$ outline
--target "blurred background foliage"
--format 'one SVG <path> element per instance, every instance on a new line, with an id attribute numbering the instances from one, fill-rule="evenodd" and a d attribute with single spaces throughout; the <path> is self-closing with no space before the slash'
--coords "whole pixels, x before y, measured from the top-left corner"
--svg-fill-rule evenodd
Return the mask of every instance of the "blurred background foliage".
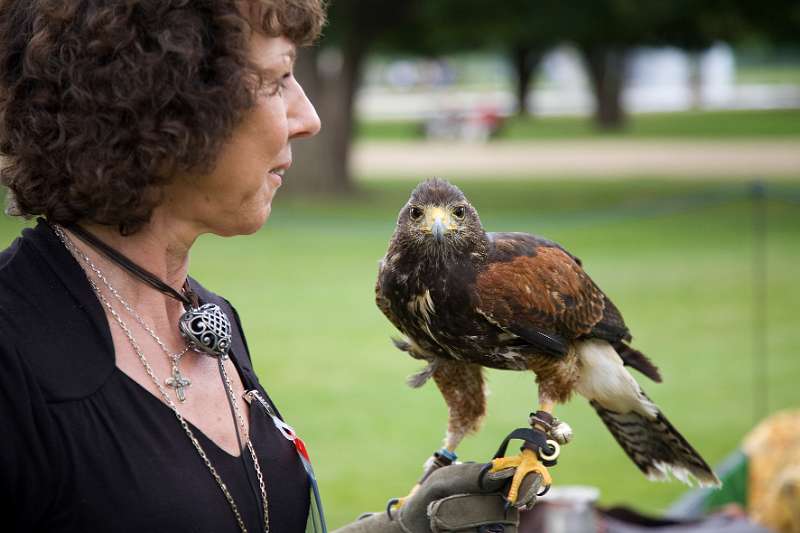
<path id="1" fill-rule="evenodd" d="M 331 0 L 329 7 L 330 22 L 319 45 L 301 54 L 296 73 L 319 110 L 325 127 L 319 136 L 298 146 L 295 179 L 286 189 L 318 194 L 350 192 L 355 184 L 351 154 L 359 120 L 385 116 L 396 106 L 390 98 L 370 98 L 371 89 L 386 89 L 385 79 L 370 83 L 369 74 L 380 70 L 377 64 L 406 59 L 429 61 L 409 68 L 444 70 L 431 82 L 399 81 L 400 92 L 422 92 L 421 100 L 444 100 L 434 107 L 409 104 L 406 120 L 421 130 L 438 115 L 462 115 L 487 111 L 504 119 L 511 114 L 528 123 L 541 114 L 532 106 L 547 55 L 564 47 L 579 63 L 591 102 L 577 109 L 568 107 L 559 110 L 568 114 L 589 114 L 593 128 L 602 132 L 619 132 L 635 126 L 636 120 L 625 97 L 634 79 L 631 66 L 640 51 L 667 50 L 685 55 L 685 80 L 689 92 L 687 108 L 692 110 L 749 107 L 773 107 L 779 100 L 768 95 L 746 101 L 731 97 L 704 102 L 704 76 L 714 76 L 704 55 L 721 45 L 733 48 L 732 56 L 745 62 L 741 73 L 756 87 L 774 80 L 785 85 L 780 107 L 800 107 L 800 2 L 796 0 L 574 0 L 507 0 L 495 3 L 478 0 L 406 0 L 398 3 L 381 0 Z M 456 92 L 476 79 L 486 84 L 493 81 L 512 98 L 502 104 L 473 95 L 469 105 L 456 105 L 431 85 L 443 85 L 444 94 Z M 477 76 L 464 73 L 478 64 Z M 660 110 L 674 110 L 674 102 Z"/>
<path id="2" fill-rule="evenodd" d="M 523 230 L 556 240 L 582 259 L 588 272 L 621 308 L 639 347 L 662 368 L 664 384 L 641 383 L 672 421 L 713 465 L 727 455 L 754 424 L 770 412 L 800 403 L 797 382 L 800 371 L 798 318 L 800 245 L 800 2 L 792 0 L 504 0 L 499 3 L 475 0 L 331 0 L 329 25 L 319 46 L 302 52 L 295 70 L 323 119 L 321 135 L 294 143 L 295 160 L 265 228 L 253 236 L 231 239 L 204 236 L 193 250 L 191 273 L 209 288 L 229 298 L 240 312 L 259 377 L 288 420 L 309 444 L 332 526 L 342 525 L 364 511 L 381 509 L 389 497 L 405 495 L 421 473 L 422 463 L 440 444 L 446 424 L 446 408 L 434 385 L 411 391 L 403 382 L 420 364 L 393 348 L 388 337 L 398 334 L 373 304 L 374 280 L 399 210 L 418 181 L 437 174 L 459 185 L 477 208 L 488 231 Z M 577 399 L 556 413 L 574 426 L 576 436 L 552 471 L 556 484 L 597 485 L 603 503 L 626 503 L 645 511 L 661 512 L 686 489 L 680 483 L 650 483 L 630 462 L 583 399 Z M 483 431 L 462 443 L 463 460 L 487 461 L 508 431 L 524 424 L 537 399 L 533 375 L 490 370 L 489 414 Z M 585 173 L 563 172 L 536 162 L 543 148 L 566 160 L 587 161 Z M 3 242 L 10 243 L 24 222 L 5 217 L 0 225 Z M 634 159 L 621 174 L 619 163 L 638 156 L 645 148 L 666 154 L 660 161 Z M 649 81 L 677 64 L 679 75 L 667 87 Z M 699 152 L 680 173 L 664 162 Z M 721 89 L 712 82 L 716 63 L 727 72 Z M 752 195 L 751 179 L 765 185 L 766 198 Z M 564 79 L 554 75 L 556 62 L 571 74 Z M 702 151 L 713 146 L 716 160 L 703 160 Z M 753 161 L 740 158 L 746 148 Z"/>

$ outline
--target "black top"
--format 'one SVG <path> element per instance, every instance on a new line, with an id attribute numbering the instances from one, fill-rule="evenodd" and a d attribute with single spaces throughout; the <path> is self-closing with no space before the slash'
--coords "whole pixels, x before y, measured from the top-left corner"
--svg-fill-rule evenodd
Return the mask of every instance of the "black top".
<path id="1" fill-rule="evenodd" d="M 79 532 L 100 531 L 150 531 L 235 533 L 240 530 L 228 502 L 184 432 L 171 409 L 116 367 L 113 343 L 106 316 L 82 269 L 47 225 L 40 221 L 36 229 L 28 229 L 0 255 L 0 510 L 0 529 L 15 531 Z M 293 444 L 281 435 L 263 409 L 250 408 L 250 432 L 267 484 L 271 532 L 304 531 L 309 505 L 309 485 Z M 243 467 L 242 459 L 226 453 L 194 426 L 188 424 L 227 485 L 250 532 L 263 531 L 262 507 Z M 258 388 L 266 396 L 255 377 L 239 320 L 229 303 L 189 280 L 202 301 L 218 303 L 235 321 L 231 356 L 247 389 Z M 251 459 L 244 454 L 251 479 L 255 479 Z"/>

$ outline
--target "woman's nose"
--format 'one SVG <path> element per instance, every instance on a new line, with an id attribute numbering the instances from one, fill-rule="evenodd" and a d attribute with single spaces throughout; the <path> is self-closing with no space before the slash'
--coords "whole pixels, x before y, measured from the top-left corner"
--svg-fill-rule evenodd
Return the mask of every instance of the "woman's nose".
<path id="1" fill-rule="evenodd" d="M 295 84 L 293 98 L 290 100 L 287 112 L 289 123 L 289 138 L 292 139 L 315 136 L 321 129 L 321 121 L 313 105 L 306 95 L 299 82 L 293 80 Z"/>

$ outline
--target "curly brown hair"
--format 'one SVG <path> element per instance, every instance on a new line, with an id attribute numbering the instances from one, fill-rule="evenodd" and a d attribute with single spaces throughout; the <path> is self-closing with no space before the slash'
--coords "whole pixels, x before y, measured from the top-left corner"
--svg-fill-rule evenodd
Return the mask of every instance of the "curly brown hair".
<path id="1" fill-rule="evenodd" d="M 221 146 L 255 100 L 261 80 L 258 68 L 247 58 L 251 30 L 271 36 L 285 36 L 300 46 L 316 40 L 324 23 L 324 0 L 55 0 L 5 0 L 0 8 L 0 149 L 3 159 L 0 181 L 11 190 L 17 215 L 43 215 L 52 222 L 67 225 L 81 221 L 117 226 L 123 234 L 133 233 L 148 221 L 160 198 L 160 191 L 175 169 L 210 169 Z"/>

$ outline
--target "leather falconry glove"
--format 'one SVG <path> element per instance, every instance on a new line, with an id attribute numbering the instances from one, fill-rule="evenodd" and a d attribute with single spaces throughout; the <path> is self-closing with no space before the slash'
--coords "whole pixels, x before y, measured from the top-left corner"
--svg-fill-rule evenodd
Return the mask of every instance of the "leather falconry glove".
<path id="1" fill-rule="evenodd" d="M 508 506 L 503 492 L 514 473 L 513 468 L 493 473 L 488 472 L 488 465 L 477 463 L 465 463 L 443 467 L 433 472 L 399 509 L 365 515 L 358 520 L 339 529 L 334 533 L 424 533 L 455 532 L 516 533 L 519 520 L 519 508 L 533 506 L 542 477 L 537 474 L 529 475 L 523 483 L 516 506 Z"/>

